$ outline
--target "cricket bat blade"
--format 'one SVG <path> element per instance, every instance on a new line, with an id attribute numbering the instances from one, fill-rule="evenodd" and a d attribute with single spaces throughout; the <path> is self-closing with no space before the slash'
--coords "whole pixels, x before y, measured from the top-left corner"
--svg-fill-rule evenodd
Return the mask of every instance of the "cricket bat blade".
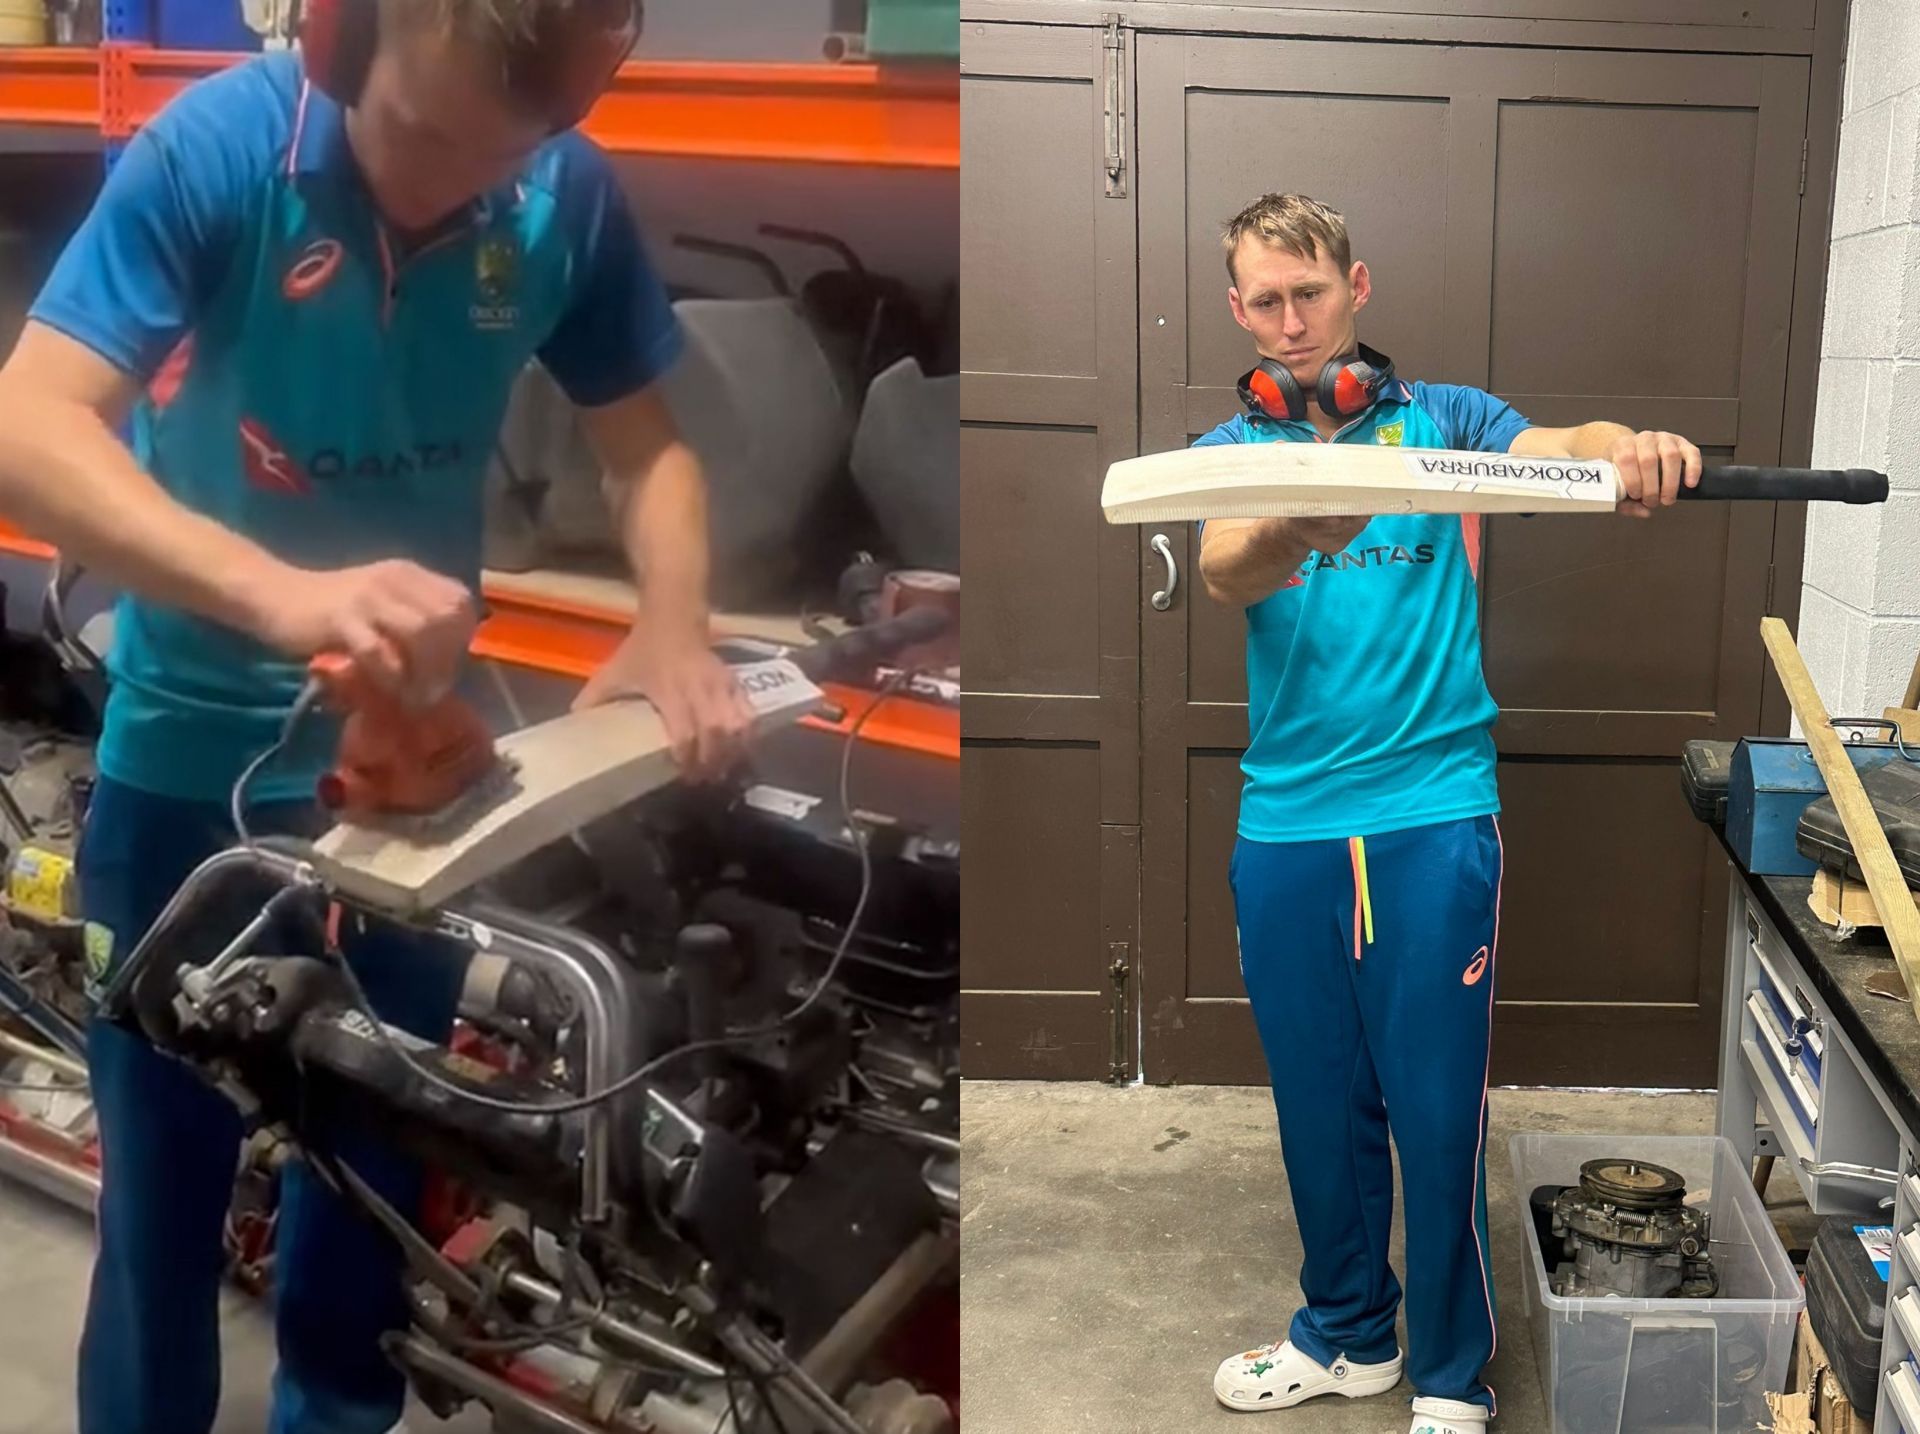
<path id="1" fill-rule="evenodd" d="M 1626 493 L 1615 466 L 1605 461 L 1352 444 L 1263 443 L 1210 445 L 1122 460 L 1107 469 L 1101 503 L 1108 523 L 1131 524 L 1212 519 L 1428 513 L 1612 513 Z M 1831 501 L 1867 504 L 1886 500 L 1887 475 L 1869 470 L 1814 470 L 1728 465 L 1703 469 L 1698 486 L 1681 488 L 1679 497 L 1691 500 Z"/>

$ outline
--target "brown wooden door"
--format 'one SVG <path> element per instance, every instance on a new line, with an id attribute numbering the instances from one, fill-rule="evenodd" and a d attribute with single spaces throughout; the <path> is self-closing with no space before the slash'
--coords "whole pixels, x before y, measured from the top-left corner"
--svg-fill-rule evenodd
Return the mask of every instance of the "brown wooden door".
<path id="1" fill-rule="evenodd" d="M 1542 425 L 1604 418 L 1692 435 L 1712 461 L 1779 461 L 1809 67 L 1804 57 L 1624 53 L 1148 34 L 1138 39 L 1142 451 L 1177 448 L 1228 415 L 1249 348 L 1227 310 L 1219 225 L 1262 189 L 1304 190 L 1343 209 L 1376 286 L 1361 332 L 1408 376 L 1488 387 Z M 1503 710 L 1497 731 L 1508 858 L 1494 1080 L 1523 1083 L 1711 1084 L 1725 882 L 1681 796 L 1674 762 L 1685 739 L 1759 731 L 1763 677 L 1756 625 L 1767 608 L 1774 504 L 1699 504 L 1641 523 L 1605 518 L 1497 518 L 1488 524 L 1481 588 L 1489 684 Z M 1242 621 L 1186 581 L 1169 612 L 1143 611 L 1142 957 L 1146 1080 L 1260 1082 L 1265 1072 L 1241 988 L 1227 878 L 1246 732 Z M 1199 547 L 1182 526 L 1164 531 L 1187 576 Z"/>
<path id="2" fill-rule="evenodd" d="M 1123 1079 L 1136 1068 L 1127 987 L 1138 933 L 1138 534 L 1103 522 L 1097 500 L 1106 465 L 1136 451 L 1135 240 L 1125 113 L 1107 114 L 1123 65 L 1099 28 L 967 25 L 963 34 L 962 293 L 962 525 L 967 596 L 963 616 L 963 827 L 969 862 L 962 909 L 964 1069 L 969 1076 Z"/>

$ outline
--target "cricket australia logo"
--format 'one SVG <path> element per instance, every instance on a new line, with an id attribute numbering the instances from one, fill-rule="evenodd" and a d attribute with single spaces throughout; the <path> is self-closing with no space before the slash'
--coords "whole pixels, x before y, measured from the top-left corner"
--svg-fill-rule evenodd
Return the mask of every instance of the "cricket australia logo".
<path id="1" fill-rule="evenodd" d="M 475 255 L 475 284 L 477 299 L 470 307 L 470 319 L 476 328 L 484 330 L 510 330 L 518 325 L 520 310 L 514 299 L 518 289 L 520 273 L 520 252 L 516 241 L 510 238 L 490 237 L 480 242 Z"/>
<path id="2" fill-rule="evenodd" d="M 1378 426 L 1375 431 L 1375 441 L 1378 446 L 1402 446 L 1405 426 L 1404 419 L 1393 423 Z"/>

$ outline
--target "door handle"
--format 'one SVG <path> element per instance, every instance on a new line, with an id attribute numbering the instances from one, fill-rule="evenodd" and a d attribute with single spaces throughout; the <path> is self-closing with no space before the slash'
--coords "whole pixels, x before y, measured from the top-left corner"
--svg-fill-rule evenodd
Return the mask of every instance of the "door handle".
<path id="1" fill-rule="evenodd" d="M 1169 540 L 1165 534 L 1156 534 L 1151 541 L 1151 547 L 1160 553 L 1166 564 L 1166 586 L 1152 595 L 1151 602 L 1155 610 L 1164 611 L 1170 607 L 1178 584 L 1178 570 Z"/>

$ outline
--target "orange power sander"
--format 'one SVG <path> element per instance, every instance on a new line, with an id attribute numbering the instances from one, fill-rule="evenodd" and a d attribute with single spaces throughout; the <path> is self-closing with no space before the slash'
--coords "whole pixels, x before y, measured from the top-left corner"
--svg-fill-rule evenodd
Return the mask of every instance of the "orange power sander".
<path id="1" fill-rule="evenodd" d="M 340 820 L 377 825 L 439 826 L 472 814 L 500 795 L 512 773 L 512 765 L 496 751 L 492 731 L 473 706 L 451 692 L 423 708 L 410 705 L 383 687 L 347 654 L 327 651 L 309 663 L 309 689 L 345 718 L 333 766 L 317 782 L 317 797 Z"/>

